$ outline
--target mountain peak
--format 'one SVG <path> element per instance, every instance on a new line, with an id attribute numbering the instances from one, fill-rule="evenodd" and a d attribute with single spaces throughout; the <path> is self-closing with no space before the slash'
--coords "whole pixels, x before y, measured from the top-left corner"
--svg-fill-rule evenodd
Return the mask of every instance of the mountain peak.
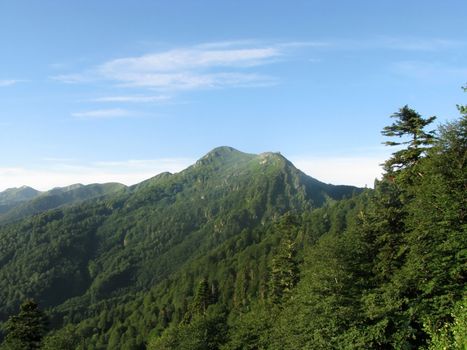
<path id="1" fill-rule="evenodd" d="M 234 148 L 229 146 L 220 146 L 215 148 L 206 154 L 203 158 L 210 157 L 220 157 L 229 156 L 233 154 L 243 154 L 243 152 L 241 152 Z"/>
<path id="2" fill-rule="evenodd" d="M 12 192 L 29 191 L 34 191 L 38 192 L 38 191 L 31 187 L 24 185 L 23 185 L 19 187 L 14 187 L 5 189 L 3 192 Z"/>
<path id="3" fill-rule="evenodd" d="M 0 193 L 0 204 L 20 202 L 31 199 L 36 196 L 40 194 L 40 191 L 34 189 L 28 186 L 20 186 L 22 187 L 9 188 Z"/>
<path id="4" fill-rule="evenodd" d="M 255 156 L 250 154 L 244 153 L 232 147 L 226 146 L 221 146 L 215 148 L 209 152 L 207 154 L 197 161 L 195 165 L 199 166 L 200 165 L 205 165 L 213 163 L 229 163 L 241 160 L 248 160 Z"/>

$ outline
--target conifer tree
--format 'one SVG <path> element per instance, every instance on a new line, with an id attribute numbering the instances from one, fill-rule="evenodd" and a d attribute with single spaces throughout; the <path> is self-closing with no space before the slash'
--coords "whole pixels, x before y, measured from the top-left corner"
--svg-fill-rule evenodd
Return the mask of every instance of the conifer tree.
<path id="1" fill-rule="evenodd" d="M 208 278 L 205 276 L 199 283 L 193 301 L 189 307 L 188 311 L 185 315 L 183 321 L 185 323 L 190 323 L 192 319 L 196 316 L 200 315 L 204 315 L 209 305 L 212 304 L 212 299 L 211 288 L 209 284 Z"/>
<path id="2" fill-rule="evenodd" d="M 396 137 L 402 140 L 394 141 L 386 141 L 384 145 L 393 146 L 408 145 L 407 148 L 397 151 L 393 155 L 389 160 L 385 162 L 385 170 L 389 173 L 409 167 L 417 162 L 426 150 L 428 146 L 432 144 L 434 140 L 434 131 L 425 132 L 423 129 L 437 118 L 433 116 L 425 119 L 414 110 L 410 108 L 406 105 L 397 112 L 392 115 L 396 120 L 392 125 L 384 127 L 382 134 L 387 137 Z"/>
<path id="3" fill-rule="evenodd" d="M 34 350 L 40 348 L 42 339 L 47 331 L 47 318 L 39 308 L 37 303 L 33 300 L 26 300 L 20 307 L 19 315 L 11 316 L 6 323 L 7 336 L 3 345 L 6 349 L 17 350 Z"/>
<path id="4" fill-rule="evenodd" d="M 283 236 L 282 240 L 275 255 L 272 260 L 270 286 L 270 295 L 271 301 L 275 304 L 280 304 L 285 297 L 287 297 L 298 282 L 299 278 L 299 270 L 296 255 L 295 243 L 293 239 L 293 234 L 297 224 L 296 219 L 292 214 L 287 214 L 278 225 L 278 229 L 282 232 Z"/>
<path id="5" fill-rule="evenodd" d="M 204 314 L 207 308 L 211 302 L 211 291 L 207 277 L 204 277 L 200 282 L 198 286 L 193 304 L 193 312 L 197 314 Z"/>

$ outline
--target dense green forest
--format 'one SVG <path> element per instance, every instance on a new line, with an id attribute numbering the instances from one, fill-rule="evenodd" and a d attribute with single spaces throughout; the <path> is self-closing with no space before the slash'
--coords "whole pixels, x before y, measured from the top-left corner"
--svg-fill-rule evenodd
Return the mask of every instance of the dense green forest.
<path id="1" fill-rule="evenodd" d="M 467 253 L 466 216 L 467 106 L 458 106 L 461 117 L 432 131 L 434 118 L 424 118 L 406 105 L 393 115 L 393 122 L 382 131 L 394 153 L 384 164 L 384 174 L 372 189 L 328 185 L 305 175 L 278 153 L 245 154 L 228 147 L 216 148 L 187 169 L 177 174 L 164 173 L 130 188 L 118 188 L 104 195 L 66 206 L 18 217 L 0 225 L 0 320 L 2 324 L 2 349 L 311 349 L 467 349 Z"/>

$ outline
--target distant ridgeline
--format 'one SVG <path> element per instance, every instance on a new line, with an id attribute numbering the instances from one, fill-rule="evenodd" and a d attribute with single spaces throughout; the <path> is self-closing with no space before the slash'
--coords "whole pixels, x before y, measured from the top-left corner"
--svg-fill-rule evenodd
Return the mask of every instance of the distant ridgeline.
<path id="1" fill-rule="evenodd" d="M 466 114 L 458 121 L 440 127 L 436 135 L 423 130 L 430 122 L 406 106 L 394 115 L 397 121 L 382 132 L 388 137 L 401 136 L 406 145 L 385 163 L 385 174 L 372 190 L 325 184 L 304 174 L 278 153 L 246 154 L 229 147 L 216 148 L 185 170 L 177 174 L 164 173 L 131 187 L 115 184 L 78 186 L 41 193 L 28 188 L 0 192 L 0 319 L 3 323 L 3 348 L 86 349 L 408 349 L 424 347 L 436 349 L 466 342 L 466 248 L 465 199 Z M 24 326 L 24 319 L 35 319 L 38 327 Z M 24 329 L 38 337 L 27 338 Z M 44 319 L 38 309 L 44 310 L 48 323 Z"/>
<path id="2" fill-rule="evenodd" d="M 116 192 L 126 187 L 125 185 L 114 183 L 107 183 L 105 184 L 95 184 L 87 185 L 75 184 L 67 187 L 55 188 L 49 191 L 41 192 L 29 187 L 25 186 L 18 188 L 8 189 L 0 193 L 0 225 L 11 222 L 49 210 L 87 200 L 104 196 L 111 193 Z"/>

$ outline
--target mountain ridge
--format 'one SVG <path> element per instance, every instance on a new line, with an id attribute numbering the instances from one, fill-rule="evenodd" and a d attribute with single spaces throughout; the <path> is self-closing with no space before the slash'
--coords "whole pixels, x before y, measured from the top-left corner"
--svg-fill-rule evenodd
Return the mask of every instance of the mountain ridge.
<path id="1" fill-rule="evenodd" d="M 232 254 L 241 248 L 268 238 L 267 227 L 288 211 L 301 213 L 362 191 L 356 187 L 336 186 L 323 183 L 303 173 L 279 153 L 266 152 L 258 155 L 244 153 L 229 147 L 221 147 L 213 150 L 182 171 L 174 174 L 162 173 L 133 186 L 121 188 L 108 194 L 29 214 L 13 222 L 0 225 L 0 298 L 6 302 L 0 306 L 0 320 L 4 320 L 18 305 L 24 297 L 32 297 L 51 310 L 54 321 L 59 324 L 71 314 L 76 322 L 81 322 L 106 305 L 111 305 L 111 300 L 125 300 L 134 293 L 144 293 L 169 281 L 170 276 L 181 273 L 196 261 L 205 261 L 205 257 Z M 62 193 L 68 195 L 74 191 L 81 191 L 87 186 L 73 186 Z M 226 293 L 231 287 L 224 285 Z"/>
<path id="2" fill-rule="evenodd" d="M 153 186 L 161 181 L 170 181 L 169 179 L 178 179 L 200 167 L 209 167 L 212 172 L 223 171 L 225 176 L 224 181 L 228 181 L 230 177 L 239 175 L 239 171 L 247 172 L 245 166 L 249 163 L 250 170 L 263 168 L 264 172 L 268 169 L 278 167 L 289 173 L 289 176 L 295 177 L 296 187 L 299 182 L 306 183 L 306 188 L 319 187 L 321 192 L 329 192 L 331 199 L 339 198 L 344 193 L 358 188 L 353 186 L 326 184 L 306 174 L 294 166 L 294 164 L 279 152 L 263 152 L 258 154 L 246 153 L 229 146 L 219 146 L 206 153 L 193 164 L 178 173 L 172 174 L 168 172 L 163 172 L 131 186 L 126 186 L 119 183 L 96 183 L 85 185 L 77 183 L 62 187 L 55 187 L 47 191 L 39 191 L 27 186 L 22 186 L 18 188 L 13 188 L 0 192 L 0 225 L 48 210 L 58 208 L 64 205 L 71 205 L 98 197 L 110 195 L 121 190 L 133 192 L 148 186 Z M 307 195 L 311 197 L 319 207 L 326 199 L 323 194 L 307 190 Z M 6 204 L 1 204 L 2 195 Z"/>
<path id="3" fill-rule="evenodd" d="M 56 187 L 50 190 L 41 192 L 33 189 L 34 196 L 24 200 L 14 202 L 10 202 L 8 206 L 5 206 L 5 210 L 0 211 L 0 224 L 3 224 L 24 218 L 31 215 L 38 214 L 44 211 L 54 209 L 66 205 L 76 204 L 80 202 L 110 194 L 127 188 L 125 185 L 117 183 L 106 183 L 102 184 L 91 184 L 87 185 L 79 184 L 74 184 L 63 187 Z M 24 186 L 20 188 L 31 188 Z"/>
<path id="4" fill-rule="evenodd" d="M 135 188 L 146 182 L 156 180 L 159 178 L 166 177 L 174 174 L 164 171 L 138 183 L 131 185 L 126 185 L 116 182 L 83 184 L 81 183 L 75 183 L 65 186 L 54 187 L 48 190 L 42 191 L 37 190 L 27 185 L 23 185 L 19 187 L 13 187 L 0 191 L 0 206 L 4 204 L 8 204 L 8 201 L 13 202 L 20 202 L 28 200 L 40 195 L 47 194 L 52 194 L 65 192 L 87 187 L 99 186 L 100 185 L 104 186 L 115 185 L 130 188 Z M 225 161 L 229 161 L 241 159 L 246 159 L 250 160 L 257 158 L 261 159 L 263 164 L 274 159 L 279 162 L 282 161 L 292 166 L 301 172 L 306 176 L 310 177 L 319 182 L 335 186 L 347 186 L 359 188 L 355 186 L 345 185 L 335 185 L 318 180 L 300 170 L 288 159 L 279 152 L 266 151 L 256 154 L 243 152 L 231 146 L 219 146 L 214 148 L 201 157 L 193 164 L 177 173 L 183 172 L 190 168 L 211 162 L 215 160 L 223 159 Z"/>

